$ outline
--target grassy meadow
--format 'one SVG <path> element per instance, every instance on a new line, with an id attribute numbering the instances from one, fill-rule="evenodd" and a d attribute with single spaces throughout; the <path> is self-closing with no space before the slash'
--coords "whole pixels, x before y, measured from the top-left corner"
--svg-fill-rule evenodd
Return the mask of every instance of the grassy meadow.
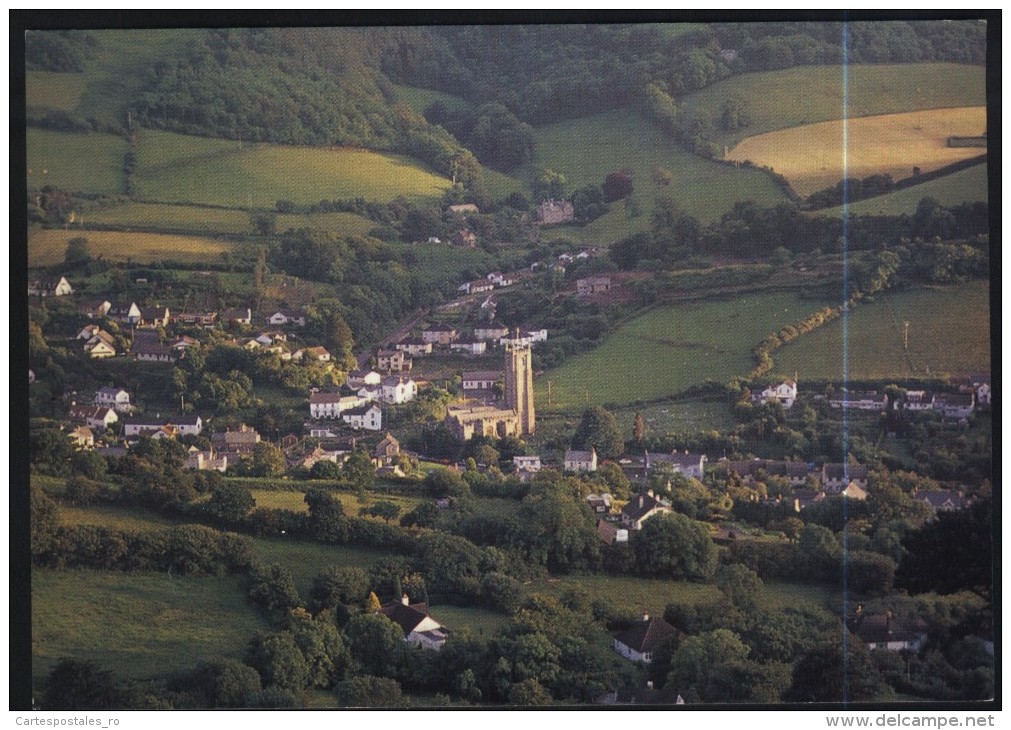
<path id="1" fill-rule="evenodd" d="M 249 214 L 244 210 L 183 205 L 174 205 L 131 201 L 122 204 L 90 210 L 79 216 L 81 224 L 126 228 L 134 228 L 191 232 L 195 234 L 226 234 L 241 235 L 253 233 Z"/>
<path id="2" fill-rule="evenodd" d="M 923 287 L 877 296 L 875 302 L 863 303 L 851 311 L 847 320 L 849 377 L 856 380 L 929 376 L 940 376 L 945 373 L 988 372 L 990 368 L 989 282 L 977 280 L 954 286 Z M 776 372 L 783 374 L 799 373 L 799 378 L 843 380 L 842 364 L 844 320 L 839 318 L 785 346 L 773 354 Z M 905 321 L 909 322 L 909 352 L 903 352 L 903 330 Z"/>
<path id="3" fill-rule="evenodd" d="M 119 231 L 92 231 L 76 229 L 65 230 L 31 228 L 28 233 L 28 263 L 30 268 L 58 264 L 64 260 L 67 243 L 70 239 L 83 236 L 88 240 L 91 256 L 113 262 L 148 263 L 167 259 L 182 262 L 203 262 L 220 260 L 221 255 L 234 249 L 233 243 L 203 237 L 154 233 L 135 233 Z"/>
<path id="4" fill-rule="evenodd" d="M 927 172 L 964 159 L 978 156 L 983 150 L 970 147 L 947 147 L 946 140 L 951 135 L 966 136 L 979 135 L 986 130 L 986 108 L 980 106 L 936 109 L 816 123 L 749 137 L 729 151 L 727 158 L 772 168 L 786 177 L 797 192 L 806 195 L 834 184 L 845 177 L 863 178 L 873 174 L 890 174 L 895 180 L 911 176 L 913 165 Z"/>
<path id="5" fill-rule="evenodd" d="M 852 65 L 847 67 L 848 107 L 843 107 L 843 67 L 839 65 L 803 66 L 783 70 L 743 74 L 729 78 L 687 97 L 684 103 L 685 113 L 718 119 L 724 99 L 735 97 L 743 101 L 751 119 L 749 126 L 731 131 L 716 130 L 716 140 L 721 144 L 734 145 L 746 137 L 772 131 L 848 117 L 852 118 L 938 108 L 975 106 L 985 104 L 985 67 L 948 63 Z"/>
<path id="6" fill-rule="evenodd" d="M 162 677 L 168 673 L 193 667 L 197 662 L 225 657 L 242 659 L 248 641 L 260 630 L 269 630 L 267 622 L 246 598 L 238 577 L 185 577 L 162 574 L 136 574 L 83 570 L 60 571 L 37 569 L 32 572 L 32 670 L 35 677 L 44 677 L 58 660 L 65 657 L 93 661 L 121 678 L 138 679 Z"/>
<path id="7" fill-rule="evenodd" d="M 117 195 L 125 192 L 126 180 L 123 165 L 127 144 L 121 136 L 99 133 L 67 133 L 28 127 L 26 134 L 27 182 L 29 191 L 39 190 L 48 184 L 68 191 Z"/>
<path id="8" fill-rule="evenodd" d="M 139 197 L 154 200 L 178 202 L 193 202 L 234 207 L 273 207 L 277 200 L 290 200 L 301 205 L 325 200 L 363 197 L 371 200 L 388 201 L 399 196 L 411 198 L 433 198 L 441 196 L 449 186 L 449 181 L 432 173 L 408 158 L 358 149 L 301 147 L 194 137 L 167 132 L 147 130 L 140 133 L 137 145 L 136 189 Z"/>
<path id="9" fill-rule="evenodd" d="M 849 214 L 854 216 L 863 215 L 898 215 L 915 213 L 919 201 L 925 197 L 932 197 L 945 207 L 953 207 L 966 202 L 987 202 L 989 197 L 987 163 L 982 163 L 933 180 L 872 198 L 852 203 L 848 206 Z M 818 215 L 842 216 L 843 208 L 839 207 L 817 211 Z"/>
<path id="10" fill-rule="evenodd" d="M 745 375 L 752 367 L 750 351 L 767 333 L 801 320 L 826 302 L 804 301 L 792 293 L 770 292 L 743 295 L 735 299 L 684 303 L 656 308 L 630 321 L 615 332 L 599 348 L 571 359 L 560 367 L 545 373 L 534 383 L 538 409 L 545 411 L 577 411 L 587 406 L 662 398 L 708 380 L 725 382 L 735 375 Z M 552 384 L 550 401 L 548 395 L 548 382 Z"/>
<path id="11" fill-rule="evenodd" d="M 611 212 L 581 229 L 557 228 L 562 235 L 568 230 L 582 242 L 604 244 L 646 228 L 653 203 L 657 196 L 671 197 L 687 212 L 706 222 L 716 219 L 740 200 L 753 200 L 762 205 L 773 205 L 786 200 L 785 195 L 766 174 L 758 170 L 740 169 L 705 160 L 684 150 L 652 123 L 627 111 L 615 111 L 535 128 L 536 147 L 532 168 L 551 168 L 566 177 L 566 189 L 570 191 L 590 185 L 601 185 L 607 172 L 620 170 L 631 173 L 635 189 L 633 194 L 640 204 L 640 215 L 630 218 L 624 202 L 613 204 Z M 652 176 L 659 167 L 672 172 L 672 182 L 665 186 L 655 183 Z"/>

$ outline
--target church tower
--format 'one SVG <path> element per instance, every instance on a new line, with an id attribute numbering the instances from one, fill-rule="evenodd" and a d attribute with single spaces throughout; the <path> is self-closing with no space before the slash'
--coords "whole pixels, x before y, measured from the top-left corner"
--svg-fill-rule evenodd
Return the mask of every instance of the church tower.
<path id="1" fill-rule="evenodd" d="M 532 365 L 531 346 L 528 340 L 520 338 L 517 331 L 514 337 L 506 342 L 505 385 L 505 405 L 517 413 L 520 433 L 524 435 L 533 434 L 535 429 L 535 419 L 534 398 L 532 382 Z"/>

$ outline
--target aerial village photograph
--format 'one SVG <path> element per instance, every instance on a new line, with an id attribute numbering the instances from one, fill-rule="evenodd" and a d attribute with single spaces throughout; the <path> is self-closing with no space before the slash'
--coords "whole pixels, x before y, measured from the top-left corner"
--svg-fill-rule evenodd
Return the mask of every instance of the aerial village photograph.
<path id="1" fill-rule="evenodd" d="M 12 367 L 11 388 L 26 406 L 12 440 L 24 444 L 25 555 L 30 657 L 20 667 L 34 710 L 662 708 L 932 706 L 999 709 L 999 585 L 994 565 L 994 383 L 991 378 L 991 193 L 998 170 L 988 163 L 988 41 L 1000 14 L 910 18 L 658 19 L 652 22 L 433 23 L 153 27 L 38 22 L 24 31 L 24 239 L 27 262 L 27 372 Z"/>

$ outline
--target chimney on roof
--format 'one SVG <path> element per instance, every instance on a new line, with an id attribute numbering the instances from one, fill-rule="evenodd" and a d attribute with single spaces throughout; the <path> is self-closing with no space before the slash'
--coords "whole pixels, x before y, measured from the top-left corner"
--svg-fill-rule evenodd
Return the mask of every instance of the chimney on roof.
<path id="1" fill-rule="evenodd" d="M 401 597 L 401 603 L 407 607 L 410 603 L 410 599 L 407 593 L 405 592 L 404 592 Z"/>
<path id="2" fill-rule="evenodd" d="M 644 505 L 644 499 L 643 495 L 639 495 L 639 506 L 641 509 Z"/>
<path id="3" fill-rule="evenodd" d="M 643 620 L 644 622 L 648 622 L 650 618 L 648 611 L 648 610 L 644 609 L 643 614 Z"/>

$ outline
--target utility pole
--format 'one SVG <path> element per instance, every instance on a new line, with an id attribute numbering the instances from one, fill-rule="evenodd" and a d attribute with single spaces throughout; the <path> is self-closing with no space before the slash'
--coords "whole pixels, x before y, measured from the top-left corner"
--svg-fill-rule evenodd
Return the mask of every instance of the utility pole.
<path id="1" fill-rule="evenodd" d="M 904 321 L 904 352 L 908 352 L 908 338 L 910 322 L 908 321 Z"/>

